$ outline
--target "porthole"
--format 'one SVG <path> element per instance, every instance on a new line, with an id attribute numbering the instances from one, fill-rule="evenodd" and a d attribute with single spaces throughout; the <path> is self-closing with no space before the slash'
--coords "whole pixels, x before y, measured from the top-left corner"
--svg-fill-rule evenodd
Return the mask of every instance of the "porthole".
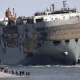
<path id="1" fill-rule="evenodd" d="M 52 19 L 53 21 L 53 18 Z"/>
<path id="2" fill-rule="evenodd" d="M 69 40 L 65 40 L 66 43 L 69 43 Z"/>
<path id="3" fill-rule="evenodd" d="M 76 42 L 78 42 L 78 39 L 75 39 Z"/>
<path id="4" fill-rule="evenodd" d="M 60 40 L 54 40 L 53 43 L 55 45 L 59 45 L 60 44 Z"/>

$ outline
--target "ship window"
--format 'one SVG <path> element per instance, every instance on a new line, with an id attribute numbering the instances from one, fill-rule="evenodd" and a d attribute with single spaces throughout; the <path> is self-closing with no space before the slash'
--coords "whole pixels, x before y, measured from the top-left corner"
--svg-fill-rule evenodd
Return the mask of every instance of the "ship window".
<path id="1" fill-rule="evenodd" d="M 54 14 L 61 14 L 61 11 L 55 11 Z"/>
<path id="2" fill-rule="evenodd" d="M 44 42 L 41 43 L 44 44 Z"/>
<path id="3" fill-rule="evenodd" d="M 53 43 L 55 45 L 59 45 L 60 43 L 60 41 L 58 40 L 54 40 Z"/>
<path id="4" fill-rule="evenodd" d="M 71 16 L 70 19 L 76 19 L 76 16 Z"/>
<path id="5" fill-rule="evenodd" d="M 63 19 L 65 19 L 65 16 L 63 16 Z"/>
<path id="6" fill-rule="evenodd" d="M 66 43 L 69 43 L 69 40 L 65 40 Z"/>
<path id="7" fill-rule="evenodd" d="M 53 21 L 53 18 L 52 19 Z"/>
<path id="8" fill-rule="evenodd" d="M 67 11 L 62 11 L 61 14 L 70 13 Z"/>
<path id="9" fill-rule="evenodd" d="M 51 15 L 51 13 L 48 13 L 48 15 Z"/>
<path id="10" fill-rule="evenodd" d="M 77 14 L 76 18 L 79 19 L 79 16 Z"/>
<path id="11" fill-rule="evenodd" d="M 58 18 L 55 18 L 55 20 L 58 20 Z"/>
<path id="12" fill-rule="evenodd" d="M 37 43 L 38 47 L 41 47 L 41 43 Z"/>
<path id="13" fill-rule="evenodd" d="M 46 19 L 45 19 L 46 21 L 48 20 Z"/>
<path id="14" fill-rule="evenodd" d="M 45 15 L 45 12 L 41 13 L 38 13 L 38 12 L 34 14 L 36 16 Z"/>
<path id="15" fill-rule="evenodd" d="M 76 42 L 78 42 L 78 39 L 75 39 Z"/>
<path id="16" fill-rule="evenodd" d="M 54 14 L 62 14 L 69 13 L 69 11 L 55 11 Z"/>
<path id="17" fill-rule="evenodd" d="M 33 19 L 27 19 L 27 23 L 33 23 Z"/>
<path id="18" fill-rule="evenodd" d="M 36 19 L 36 23 L 39 22 L 43 22 L 43 18 L 39 18 L 41 19 Z"/>

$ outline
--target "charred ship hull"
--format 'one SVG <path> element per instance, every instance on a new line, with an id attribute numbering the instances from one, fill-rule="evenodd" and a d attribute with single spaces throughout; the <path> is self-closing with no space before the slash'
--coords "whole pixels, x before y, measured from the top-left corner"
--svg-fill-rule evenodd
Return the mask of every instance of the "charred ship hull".
<path id="1" fill-rule="evenodd" d="M 17 28 L 14 27 L 13 25 L 12 32 L 10 28 L 9 30 L 8 26 L 4 28 L 7 28 L 9 32 L 8 34 L 7 29 L 5 30 L 7 31 L 3 31 L 4 29 L 1 25 L 1 39 L 0 46 L 1 48 L 0 53 L 1 51 L 0 56 L 1 62 L 4 64 L 11 64 L 20 65 L 18 64 L 27 65 L 38 65 L 42 64 L 40 65 L 57 64 L 76 64 L 78 62 L 80 55 L 80 47 L 79 30 L 80 25 L 79 21 L 75 20 L 70 20 L 72 21 L 72 25 L 69 21 L 65 28 L 65 24 L 63 22 L 62 24 L 57 26 L 56 29 L 54 27 L 56 26 L 53 26 L 53 22 L 49 22 L 34 24 L 18 25 Z M 9 33 L 10 34 L 13 35 L 13 33 L 15 33 L 15 38 L 10 38 L 10 37 Z M 49 32 L 47 31 L 48 29 L 46 31 L 46 28 L 49 28 L 49 29 L 50 30 L 54 30 L 55 29 L 56 31 L 54 32 L 55 31 L 49 31 Z M 35 32 L 34 31 L 39 35 L 34 36 L 36 35 L 30 35 Z M 61 28 L 63 31 L 63 29 L 64 27 L 64 31 L 62 33 L 62 34 L 58 31 L 62 31 L 60 30 Z M 48 37 L 48 33 L 50 34 L 50 32 L 52 32 L 53 32 L 50 37 L 50 35 Z M 67 32 L 67 30 L 71 30 L 71 31 L 68 32 L 71 32 L 71 34 Z M 41 27 L 41 30 L 39 26 L 43 26 L 44 23 L 44 27 Z M 72 30 L 74 30 L 74 28 L 75 28 L 75 30 L 72 34 Z M 46 32 L 44 36 L 43 33 L 45 32 Z M 33 28 L 34 25 L 35 31 Z M 65 23 L 67 22 L 66 20 Z M 11 26 L 9 26 L 10 27 L 11 29 Z M 52 29 L 51 29 L 50 28 L 54 28 Z M 17 31 L 15 30 L 16 29 L 17 29 Z M 55 36 L 56 33 L 56 38 Z M 17 32 L 13 32 L 15 31 Z M 38 34 L 37 32 L 38 30 Z M 7 38 L 8 36 L 9 38 Z M 45 29 L 42 29 L 43 28 Z M 29 31 L 26 31 L 27 30 Z M 42 30 L 44 31 L 41 31 Z M 78 34 L 75 34 L 76 33 Z"/>
<path id="2" fill-rule="evenodd" d="M 80 55 L 80 29 L 79 31 L 80 27 L 80 20 L 78 19 L 72 19 L 70 20 L 62 20 L 58 22 L 59 21 L 54 21 L 39 23 L 34 24 L 36 29 L 36 33 L 38 34 L 37 37 L 38 41 L 39 39 L 38 44 L 37 53 L 35 54 L 43 54 L 51 56 L 53 56 L 53 60 L 54 58 L 53 62 L 57 62 L 58 64 L 58 61 L 63 62 L 66 64 L 68 62 L 69 64 L 69 62 L 73 64 L 74 64 L 78 63 Z"/>

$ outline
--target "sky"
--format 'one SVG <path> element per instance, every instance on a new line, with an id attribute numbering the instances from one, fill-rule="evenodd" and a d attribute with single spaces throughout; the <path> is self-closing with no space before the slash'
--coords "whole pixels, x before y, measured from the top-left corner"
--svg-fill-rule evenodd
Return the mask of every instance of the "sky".
<path id="1" fill-rule="evenodd" d="M 12 12 L 13 7 L 14 9 L 15 7 L 15 12 L 17 13 L 17 17 L 20 16 L 27 16 L 25 17 L 29 16 L 32 16 L 35 12 L 42 11 L 44 11 L 47 7 L 48 9 L 53 2 L 55 5 L 55 9 L 61 9 L 62 7 L 62 1 L 64 0 L 0 0 L 0 18 L 3 17 L 5 17 L 5 12 L 8 7 L 9 7 Z M 71 8 L 78 8 L 76 9 L 80 10 L 80 0 L 66 0 L 67 2 L 66 1 L 67 5 L 68 6 Z"/>

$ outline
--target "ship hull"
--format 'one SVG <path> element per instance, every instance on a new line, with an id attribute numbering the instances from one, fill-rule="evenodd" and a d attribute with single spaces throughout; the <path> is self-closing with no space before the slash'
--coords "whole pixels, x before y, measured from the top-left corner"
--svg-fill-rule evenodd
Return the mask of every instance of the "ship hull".
<path id="1" fill-rule="evenodd" d="M 35 53 L 37 54 L 35 55 L 40 55 L 38 54 L 42 55 L 46 55 L 51 56 L 56 60 L 58 61 L 62 59 L 63 61 L 64 62 L 65 62 L 66 65 L 66 62 L 64 61 L 73 61 L 71 62 L 74 63 L 74 62 L 77 63 L 78 61 L 79 56 L 80 58 L 80 44 L 79 46 L 80 42 L 80 40 L 79 38 L 77 43 L 75 40 L 76 39 L 71 39 L 71 41 L 70 39 L 68 43 L 66 42 L 64 41 L 66 40 L 61 40 L 61 42 L 57 44 L 53 44 L 53 41 L 44 41 L 44 44 L 40 45 L 42 46 L 38 48 Z M 65 54 L 67 51 L 68 54 L 67 55 Z"/>
<path id="2" fill-rule="evenodd" d="M 59 64 L 66 64 L 64 65 L 69 64 L 74 64 L 74 62 L 77 63 L 78 61 L 78 59 L 80 55 L 80 45 L 79 47 L 80 42 L 79 44 L 80 39 L 79 38 L 77 43 L 76 44 L 75 39 L 72 39 L 68 42 L 70 43 L 66 43 L 63 39 L 61 42 L 61 43 L 55 45 L 54 46 L 53 41 L 44 41 L 44 43 L 40 46 L 42 47 L 39 47 L 33 50 L 33 56 L 29 57 L 26 57 L 23 52 L 18 49 L 20 48 L 7 48 L 7 52 L 6 50 L 7 53 L 3 54 L 4 53 L 0 53 L 0 57 L 2 64 L 17 65 L 47 65 L 52 64 L 50 65 Z M 68 55 L 65 55 L 65 52 L 68 52 Z"/>
<path id="3" fill-rule="evenodd" d="M 45 21 L 42 25 L 41 23 L 37 24 L 26 24 L 25 26 L 21 25 L 18 26 L 18 34 L 20 35 L 17 42 L 18 42 L 19 45 L 20 41 L 19 43 L 20 38 L 22 42 L 21 41 L 21 46 L 16 46 L 12 47 L 6 46 L 6 51 L 4 54 L 3 49 L 5 47 L 4 43 L 7 43 L 2 40 L 4 39 L 1 39 L 0 48 L 0 61 L 2 64 L 17 65 L 45 65 L 52 64 L 50 65 L 59 64 L 75 64 L 77 63 L 80 56 L 80 39 L 75 35 L 76 37 L 70 39 L 70 38 L 71 37 L 67 38 L 68 37 L 67 35 L 66 39 L 63 39 L 64 37 L 61 38 L 60 36 L 61 39 L 57 38 L 56 39 L 60 40 L 60 43 L 56 44 L 57 43 L 53 43 L 55 37 L 46 39 L 46 40 L 35 41 L 38 43 L 39 41 L 40 45 L 39 47 L 37 44 L 37 47 L 30 47 L 32 48 L 30 52 L 30 53 L 34 54 L 30 56 L 29 57 L 25 55 L 24 50 L 23 42 L 26 37 L 22 36 L 24 35 L 28 32 L 23 32 L 26 30 L 23 30 L 28 28 L 30 33 L 30 35 L 31 35 L 31 32 L 33 32 L 32 27 L 33 27 L 37 28 L 42 26 L 46 27 L 57 26 L 57 22 L 54 23 L 54 25 L 52 21 L 50 22 L 46 22 L 45 24 Z M 63 21 L 59 22 L 58 26 L 59 25 L 64 25 L 68 23 L 66 22 L 69 22 L 68 24 L 73 24 L 75 22 L 76 25 L 77 23 L 78 25 L 79 21 L 78 22 L 75 20 L 71 20 L 70 22 L 68 21 L 65 21 L 63 24 Z M 0 28 L 0 37 L 3 33 L 4 35 L 3 27 L 2 25 Z M 70 41 L 66 42 L 65 40 L 67 39 Z M 77 42 L 75 38 L 79 39 L 77 40 Z M 57 35 L 56 37 L 59 36 L 61 35 Z M 66 56 L 66 52 L 68 53 Z M 37 36 L 39 36 L 38 34 Z M 50 37 L 49 35 L 48 37 Z M 31 37 L 33 36 L 30 36 Z"/>

